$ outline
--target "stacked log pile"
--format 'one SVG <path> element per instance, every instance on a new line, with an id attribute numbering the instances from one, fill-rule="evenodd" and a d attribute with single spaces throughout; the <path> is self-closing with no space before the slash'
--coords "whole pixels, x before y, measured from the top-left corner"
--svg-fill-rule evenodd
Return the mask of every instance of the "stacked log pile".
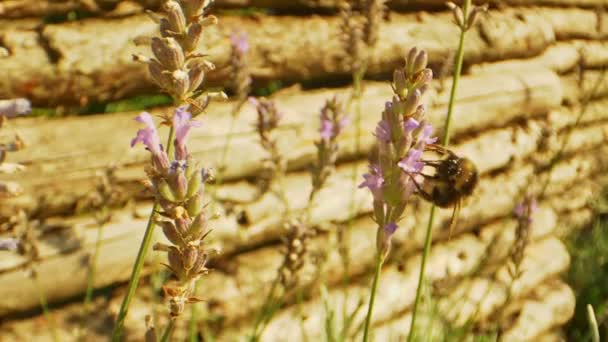
<path id="1" fill-rule="evenodd" d="M 435 310 L 441 319 L 420 322 L 439 326 L 438 332 L 471 323 L 480 331 L 490 332 L 500 327 L 507 341 L 559 339 L 561 326 L 571 318 L 575 304 L 573 291 L 560 279 L 571 258 L 560 239 L 589 223 L 594 217 L 588 203 L 607 182 L 608 83 L 604 81 L 604 69 L 608 64 L 606 14 L 596 9 L 603 1 L 583 0 L 509 0 L 491 11 L 467 36 L 465 55 L 466 74 L 462 77 L 453 116 L 454 151 L 473 160 L 481 175 L 480 185 L 464 204 L 451 239 L 447 230 L 451 210 L 440 211 L 433 230 L 434 244 L 427 270 L 427 289 L 433 298 L 426 311 Z M 0 335 L 3 340 L 28 340 L 51 337 L 45 319 L 30 313 L 39 306 L 37 287 L 25 275 L 33 267 L 49 301 L 58 305 L 51 311 L 63 341 L 72 338 L 84 323 L 91 340 L 106 338 L 108 323 L 118 309 L 152 204 L 141 183 L 148 152 L 127 147 L 137 128 L 135 112 L 55 119 L 31 118 L 10 122 L 29 147 L 10 155 L 11 161 L 27 165 L 26 171 L 6 177 L 23 188 L 21 196 L 0 201 L 0 224 L 10 225 L 20 212 L 40 222 L 39 259 L 32 263 L 24 257 L 0 252 L 0 316 L 5 317 Z M 156 6 L 155 1 L 133 1 L 127 11 L 116 14 L 117 9 L 87 9 L 99 17 L 67 23 L 41 24 L 36 15 L 81 10 L 81 1 L 33 2 L 14 0 L 0 4 L 0 43 L 10 55 L 0 60 L 0 97 L 28 97 L 37 105 L 73 104 L 121 99 L 154 91 L 143 68 L 130 60 L 133 53 L 147 53 L 131 43 L 134 37 L 155 33 L 140 9 Z M 366 157 L 374 144 L 373 130 L 391 90 L 387 82 L 366 81 L 361 102 L 361 132 L 350 126 L 341 137 L 338 169 L 312 206 L 312 218 L 320 233 L 311 240 L 312 256 L 300 274 L 307 296 L 302 304 L 290 297 L 265 330 L 263 340 L 276 340 L 284 331 L 305 332 L 310 340 L 322 339 L 329 311 L 335 310 L 333 324 L 340 329 L 343 309 L 354 313 L 352 327 L 362 325 L 368 293 L 375 243 L 375 225 L 370 218 L 371 195 L 356 187 L 366 169 Z M 213 272 L 201 279 L 197 294 L 207 301 L 198 304 L 203 326 L 211 325 L 220 340 L 234 340 L 248 331 L 283 258 L 280 249 L 287 207 L 273 192 L 260 193 L 254 181 L 265 155 L 253 128 L 255 109 L 245 105 L 238 115 L 223 184 L 213 189 L 218 217 L 213 222 L 212 242 L 224 251 L 215 259 Z M 261 0 L 239 1 L 218 1 L 219 7 L 258 6 L 282 12 L 319 11 L 325 16 L 284 16 L 221 17 L 220 26 L 209 30 L 201 46 L 221 68 L 209 77 L 216 86 L 227 83 L 222 67 L 229 59 L 229 34 L 237 28 L 248 32 L 251 40 L 251 66 L 256 85 L 273 80 L 318 85 L 327 80 L 348 78 L 338 37 L 339 19 L 335 14 L 337 1 L 294 1 L 293 8 L 282 1 Z M 396 235 L 390 259 L 383 271 L 373 320 L 376 341 L 400 340 L 408 334 L 430 204 L 413 200 Z M 368 75 L 382 79 L 400 64 L 406 51 L 415 45 L 428 50 L 432 67 L 438 70 L 457 43 L 458 32 L 448 13 L 418 11 L 438 8 L 442 1 L 390 1 L 391 8 L 401 10 L 380 26 L 380 40 L 371 57 Z M 351 88 L 302 90 L 294 86 L 272 96 L 284 115 L 277 135 L 280 150 L 288 161 L 288 173 L 283 183 L 289 210 L 305 209 L 311 185 L 306 170 L 315 157 L 314 142 L 318 134 L 318 112 L 325 100 L 335 95 L 346 100 Z M 113 293 L 95 300 L 96 317 L 83 319 L 78 299 L 87 287 L 86 261 L 96 243 L 98 226 L 86 210 L 100 174 L 112 167 L 120 194 L 112 204 L 111 219 L 103 228 L 95 288 L 113 288 Z M 214 103 L 202 119 L 204 127 L 191 133 L 191 154 L 208 166 L 218 167 L 230 125 L 230 115 L 234 102 Z M 546 182 L 545 195 L 534 215 L 520 279 L 513 281 L 508 271 L 510 247 L 514 244 L 516 223 L 511 211 L 525 194 L 538 195 Z M 145 288 L 132 307 L 127 323 L 129 340 L 142 339 L 145 315 L 164 309 Z M 426 97 L 431 122 L 441 131 L 448 103 L 450 78 L 444 79 Z M 338 244 L 338 227 L 345 228 L 348 266 L 344 267 Z M 145 274 L 158 272 L 158 254 L 150 252 Z M 550 169 L 538 168 L 560 152 L 562 158 Z M 171 110 L 157 107 L 153 113 Z"/>

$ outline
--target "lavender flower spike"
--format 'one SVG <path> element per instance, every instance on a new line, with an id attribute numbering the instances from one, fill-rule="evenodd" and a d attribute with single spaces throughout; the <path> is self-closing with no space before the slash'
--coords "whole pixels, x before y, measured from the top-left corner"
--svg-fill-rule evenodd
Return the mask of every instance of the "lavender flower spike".
<path id="1" fill-rule="evenodd" d="M 151 152 L 155 167 L 165 171 L 169 169 L 169 160 L 160 143 L 159 135 L 150 113 L 146 112 L 143 112 L 135 118 L 135 120 L 148 126 L 137 131 L 136 137 L 131 140 L 131 147 L 134 147 L 138 143 L 143 143 L 150 152 Z"/>
<path id="2" fill-rule="evenodd" d="M 249 49 L 248 36 L 246 32 L 242 32 L 238 33 L 232 33 L 230 37 L 231 43 L 231 44 L 234 48 L 239 54 L 244 55 L 248 52 Z"/>
<path id="3" fill-rule="evenodd" d="M 187 112 L 185 106 L 181 106 L 176 109 L 175 114 L 173 118 L 173 126 L 175 133 L 175 160 L 186 160 L 188 156 L 186 145 L 186 139 L 190 129 L 193 127 L 200 127 L 201 125 L 200 121 L 191 120 L 191 113 Z"/>

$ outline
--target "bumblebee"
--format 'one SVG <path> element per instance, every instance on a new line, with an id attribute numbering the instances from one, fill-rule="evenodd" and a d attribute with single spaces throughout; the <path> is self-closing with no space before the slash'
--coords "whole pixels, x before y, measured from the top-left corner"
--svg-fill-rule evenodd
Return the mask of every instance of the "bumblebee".
<path id="1" fill-rule="evenodd" d="M 420 196 L 424 199 L 440 207 L 445 208 L 454 207 L 450 224 L 450 235 L 455 224 L 461 205 L 462 200 L 472 194 L 478 182 L 478 172 L 473 162 L 466 158 L 459 157 L 451 151 L 439 145 L 428 145 L 427 149 L 435 152 L 444 157 L 438 160 L 423 160 L 424 164 L 435 169 L 435 173 L 432 175 L 421 173 L 425 180 L 424 184 L 421 186 L 412 178 Z"/>

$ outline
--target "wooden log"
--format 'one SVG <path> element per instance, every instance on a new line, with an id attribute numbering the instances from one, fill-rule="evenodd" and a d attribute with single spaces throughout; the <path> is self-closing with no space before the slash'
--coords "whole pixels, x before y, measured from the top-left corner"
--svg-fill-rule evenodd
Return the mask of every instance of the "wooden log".
<path id="1" fill-rule="evenodd" d="M 529 155 L 535 151 L 543 135 L 543 126 L 532 120 L 526 125 L 485 133 L 474 139 L 455 146 L 455 151 L 472 159 L 476 164 L 480 172 L 485 173 L 508 166 L 509 164 L 527 160 Z M 276 236 L 280 230 L 281 214 L 275 210 L 282 207 L 281 202 L 270 194 L 254 202 L 237 206 L 231 215 L 221 222 L 220 239 L 224 241 L 224 248 L 233 251 L 245 245 L 261 243 Z M 322 193 L 320 199 L 328 196 L 330 205 L 325 204 L 324 209 L 317 209 L 313 211 L 318 217 L 317 223 L 327 220 L 347 220 L 359 213 L 369 212 L 370 199 L 365 191 L 354 191 L 351 176 L 352 164 L 340 168 L 329 184 L 329 188 Z M 570 141 L 564 151 L 568 154 L 578 151 L 586 153 L 606 140 L 606 123 L 598 126 L 590 126 L 575 130 L 570 133 Z M 310 186 L 307 174 L 296 174 L 287 178 L 286 185 L 288 193 L 292 193 L 290 206 L 295 209 L 302 209 L 306 203 L 306 194 Z M 144 226 L 144 219 L 133 219 L 131 210 L 116 211 L 117 232 L 125 233 L 124 226 Z M 224 198 L 239 198 L 244 191 L 246 198 L 250 197 L 249 193 L 256 191 L 243 183 L 224 186 L 218 193 L 227 193 Z M 545 154 L 550 158 L 560 149 L 563 136 L 542 143 L 546 146 Z M 80 227 L 76 229 L 77 234 L 91 224 L 86 216 L 80 219 L 60 221 L 62 225 Z M 556 116 L 560 121 L 555 121 L 556 129 L 575 119 L 568 112 L 559 112 Z M 65 239 L 71 243 L 61 245 L 60 251 L 65 252 L 78 248 L 78 239 Z M 331 200 L 335 193 L 342 193 L 341 197 L 350 198 L 355 194 L 354 211 L 350 208 L 350 201 L 339 201 Z M 236 216 L 247 217 L 251 224 L 243 226 L 236 223 Z M 21 262 L 15 262 L 4 259 L 7 268 L 15 267 Z M 59 251 L 55 248 L 51 248 L 48 253 L 53 254 Z M 499 147 L 504 153 L 498 154 L 493 152 Z M 506 174 L 504 182 L 508 182 L 511 176 Z M 358 167 L 363 172 L 365 165 Z M 539 177 L 538 184 L 544 181 Z M 147 206 L 142 212 L 146 215 Z M 90 238 L 94 239 L 95 234 L 91 234 Z M 47 253 L 41 250 L 43 257 Z M 509 150 L 503 147 L 510 146 Z"/>
<path id="2" fill-rule="evenodd" d="M 46 25 L 36 32 L 29 31 L 12 26 L 6 27 L 0 32 L 4 46 L 12 53 L 3 60 L 0 71 L 6 75 L 0 82 L 0 98 L 25 97 L 40 105 L 80 104 L 92 101 L 108 101 L 156 91 L 148 78 L 145 67 L 130 60 L 133 53 L 150 53 L 143 47 L 136 47 L 131 41 L 138 36 L 155 34 L 155 25 L 144 15 L 111 20 L 89 19 L 76 22 Z M 343 61 L 343 49 L 338 37 L 340 19 L 336 17 L 279 17 L 263 16 L 258 18 L 232 17 L 223 18 L 218 26 L 208 29 L 199 47 L 221 68 L 229 62 L 229 34 L 235 30 L 249 31 L 251 45 L 249 65 L 254 79 L 260 84 L 274 80 L 290 83 L 305 80 L 321 81 L 350 75 Z M 517 11 L 497 11 L 482 21 L 481 25 L 469 31 L 465 45 L 465 63 L 472 64 L 487 61 L 536 55 L 552 43 L 556 34 L 541 10 L 522 9 Z M 414 44 L 428 51 L 431 65 L 441 65 L 458 38 L 458 31 L 447 12 L 434 15 L 411 15 L 395 14 L 390 22 L 384 22 L 380 28 L 380 40 L 373 52 L 369 64 L 369 75 L 387 75 L 402 62 L 403 57 Z M 552 13 L 577 20 L 586 18 L 595 12 L 575 9 L 551 9 Z M 207 79 L 211 82 L 226 82 L 220 75 L 211 73 Z M 517 18 L 526 16 L 525 22 Z M 23 44 L 24 36 L 29 43 Z"/>
<path id="3" fill-rule="evenodd" d="M 98 174 L 113 164 L 118 182 L 138 194 L 141 188 L 138 183 L 143 177 L 142 168 L 148 161 L 148 152 L 140 148 L 129 149 L 128 144 L 139 125 L 131 119 L 136 113 L 118 114 L 68 118 L 60 120 L 15 120 L 14 125 L 27 145 L 32 147 L 10 155 L 11 160 L 28 166 L 24 172 L 10 176 L 7 180 L 19 182 L 24 189 L 23 196 L 0 203 L 0 216 L 12 215 L 18 209 L 42 212 L 52 215 L 72 212 L 77 201 L 94 189 Z M 456 136 L 504 125 L 509 122 L 546 113 L 559 106 L 561 99 L 561 86 L 559 78 L 552 72 L 543 69 L 523 75 L 481 75 L 462 78 L 453 116 L 452 131 Z M 277 105 L 285 115 L 277 137 L 279 148 L 288 160 L 290 170 L 305 169 L 315 157 L 313 141 L 317 139 L 318 111 L 326 100 L 335 95 L 345 99 L 350 90 L 343 88 L 339 90 L 324 90 L 275 96 Z M 260 161 L 266 157 L 253 130 L 256 115 L 252 106 L 245 106 L 240 113 L 234 130 L 235 136 L 228 151 L 230 159 L 224 174 L 226 180 L 255 176 L 262 168 Z M 378 120 L 385 101 L 393 95 L 387 84 L 370 83 L 366 86 L 361 107 L 361 144 L 359 152 L 355 151 L 356 131 L 354 125 L 349 126 L 340 140 L 339 160 L 350 159 L 367 155 L 374 142 L 371 132 Z M 190 152 L 205 165 L 217 168 L 220 162 L 230 123 L 230 112 L 234 103 L 213 105 L 209 114 L 203 118 L 204 127 L 191 133 Z M 448 93 L 429 94 L 430 109 L 428 116 L 440 132 L 447 105 Z M 300 137 L 297 142 L 292 141 L 294 134 Z M 92 140 L 91 127 L 96 131 Z"/>
<path id="4" fill-rule="evenodd" d="M 237 260 L 246 261 L 255 271 L 246 268 L 238 277 L 230 273 L 230 264 L 224 264 L 223 271 L 214 272 L 201 283 L 200 293 L 214 304 L 217 311 L 227 315 L 238 316 L 238 312 L 245 309 L 243 295 L 249 293 L 253 297 L 247 300 L 252 306 L 260 300 L 258 287 L 249 287 L 264 283 L 268 277 L 273 277 L 276 266 L 280 261 L 278 251 L 273 246 L 257 255 L 245 255 Z M 61 251 L 63 239 L 41 243 L 42 260 L 33 264 L 38 273 L 41 286 L 47 290 L 47 297 L 52 302 L 77 295 L 83 291 L 86 283 L 86 274 L 82 272 L 84 259 L 95 242 L 96 231 L 88 229 L 80 242 L 81 248 L 71 253 Z M 454 235 L 509 214 L 527 178 L 533 172 L 531 167 L 510 171 L 506 176 L 498 176 L 482 182 L 475 196 L 467 206 L 462 210 L 458 228 Z M 136 251 L 132 246 L 138 245 L 143 233 L 144 219 L 132 219 L 125 213 L 123 219 L 118 217 L 106 226 L 99 258 L 97 287 L 107 286 L 127 279 Z M 0 315 L 38 306 L 35 288 L 27 283 L 23 272 L 14 268 L 24 261 L 12 259 L 13 265 L 0 274 L 0 295 L 6 298 L 0 310 Z M 590 173 L 598 163 L 597 156 L 603 153 L 591 152 L 583 158 L 579 157 L 561 165 L 553 172 L 554 186 L 548 187 L 548 194 L 563 192 L 573 183 L 579 184 L 580 180 L 590 177 Z M 425 240 L 422 229 L 412 229 L 427 220 L 428 205 L 413 205 L 418 209 L 406 216 L 395 236 L 394 249 L 396 257 L 399 250 L 407 254 L 420 248 Z M 250 237 L 262 232 L 239 231 L 234 222 L 228 218 L 218 222 L 213 222 L 213 226 L 217 228 L 211 236 L 222 243 L 227 254 L 250 243 Z M 361 233 L 354 233 L 351 242 L 353 246 L 352 256 L 358 266 L 352 272 L 363 271 L 372 261 L 373 239 L 367 239 L 361 235 L 373 231 L 373 224 L 369 221 L 361 223 Z M 328 213 L 341 214 L 349 209 L 349 203 L 334 203 L 326 202 L 325 206 L 335 209 L 312 212 L 315 220 L 330 220 Z M 451 213 L 440 212 L 434 234 L 437 241 L 447 238 L 447 232 L 443 228 L 443 221 L 447 220 Z M 277 226 L 266 228 L 266 240 L 283 234 Z M 333 254 L 333 263 L 340 265 L 337 256 Z M 333 269 L 331 274 L 335 277 L 341 276 Z M 159 253 L 151 253 L 151 257 L 159 257 Z M 252 281 L 252 276 L 261 282 Z"/>
<path id="5" fill-rule="evenodd" d="M 87 2 L 71 0 L 40 0 L 36 1 L 24 0 L 5 0 L 0 6 L 0 19 L 12 19 L 28 17 L 42 17 L 52 15 L 64 15 L 72 11 L 80 11 L 89 14 L 111 17 L 141 12 L 145 9 L 157 9 L 160 1 L 156 0 L 112 1 L 103 1 L 106 5 L 102 7 L 96 6 L 94 2 Z M 294 1 L 270 0 L 216 0 L 216 8 L 254 8 L 287 12 L 295 12 L 316 10 L 321 11 L 337 11 L 340 0 L 298 0 Z M 596 8 L 604 4 L 603 0 L 505 0 L 500 3 L 501 7 L 507 5 L 544 6 L 570 6 Z M 402 10 L 427 9 L 445 9 L 445 2 L 438 0 L 393 0 L 386 3 L 390 8 Z M 453 1 L 458 4 L 463 1 Z"/>
<path id="6" fill-rule="evenodd" d="M 519 313 L 516 320 L 510 328 L 504 332 L 504 341 L 527 340 L 535 340 L 542 332 L 559 326 L 564 324 L 570 320 L 574 313 L 575 305 L 575 296 L 572 290 L 565 284 L 556 278 L 553 282 L 543 284 L 536 289 L 527 301 L 514 303 L 511 310 Z"/>
<path id="7" fill-rule="evenodd" d="M 573 314 L 575 299 L 570 288 L 557 278 L 546 281 L 538 286 L 540 287 L 525 297 L 517 299 L 512 307 L 517 309 L 511 311 L 514 317 L 518 317 L 517 323 L 505 329 L 505 341 L 533 341 L 553 342 L 562 341 L 560 332 L 555 329 L 566 322 Z M 397 319 L 376 327 L 373 329 L 375 339 L 382 341 L 395 341 L 407 338 L 411 321 L 411 313 L 407 312 Z M 432 322 L 424 322 L 429 319 L 423 315 L 421 326 L 427 334 L 433 334 L 433 337 L 442 338 L 447 329 L 455 327 L 436 319 Z M 482 296 L 485 292 L 473 292 L 477 290 L 482 291 L 495 288 L 491 282 L 486 279 L 477 279 L 477 287 L 471 287 L 468 293 L 464 293 L 465 296 Z M 532 313 L 543 314 L 540 318 L 540 322 L 535 319 L 530 321 L 521 320 L 520 316 Z M 454 308 L 455 312 L 463 304 L 459 302 Z M 490 334 L 495 326 L 490 326 Z M 507 340 L 506 336 L 515 338 Z M 432 326 L 436 329 L 427 329 Z M 498 295 L 494 294 L 493 299 Z"/>
<path id="8" fill-rule="evenodd" d="M 242 255 L 242 259 L 233 261 L 241 266 L 234 272 L 230 274 L 229 280 L 221 283 L 207 283 L 199 294 L 215 298 L 207 302 L 209 306 L 201 305 L 200 310 L 204 311 L 203 316 L 219 318 L 223 323 L 223 328 L 228 328 L 228 337 L 224 334 L 221 338 L 236 338 L 235 334 L 240 335 L 249 328 L 249 319 L 263 300 L 261 293 L 267 291 L 268 285 L 274 278 L 274 269 L 265 270 L 271 251 L 278 263 L 280 258 L 276 249 L 269 249 L 268 254 L 253 255 Z M 467 234 L 458 242 L 442 244 L 438 247 L 440 251 L 437 262 L 433 267 L 429 266 L 433 273 L 442 278 L 452 276 L 458 278 L 458 274 L 466 274 L 471 267 L 477 267 L 480 250 L 486 248 L 496 240 L 481 239 L 481 245 Z M 352 266 L 369 270 L 373 259 L 374 244 L 373 239 L 365 238 L 366 233 L 368 237 L 373 225 L 369 220 L 367 227 L 354 226 L 356 236 L 352 237 L 351 241 L 356 242 L 350 256 Z M 321 282 L 328 286 L 342 282 L 340 262 L 335 247 L 325 247 L 331 251 L 327 263 L 323 265 L 321 278 Z M 532 240 L 539 240 L 551 233 L 556 221 L 554 213 L 546 208 L 538 212 L 535 218 L 535 225 L 531 232 Z M 149 311 L 144 304 L 142 310 L 133 310 L 128 325 L 135 337 L 142 333 L 142 324 L 144 316 Z M 500 234 L 512 235 L 515 228 L 515 223 L 509 219 L 483 228 L 482 231 L 489 229 L 500 231 Z M 419 255 L 410 257 L 404 266 L 401 262 L 399 268 L 407 270 L 410 265 L 416 265 L 419 261 Z M 307 265 L 303 271 L 304 275 L 317 272 L 312 265 Z M 460 255 L 460 261 L 456 261 L 452 266 L 444 264 L 442 260 L 450 264 L 450 260 L 458 260 L 455 255 Z M 413 279 L 415 270 L 406 275 Z M 460 248 L 471 247 L 465 253 Z M 395 254 L 396 262 L 400 260 L 399 254 Z M 354 296 L 358 298 L 356 290 Z"/>
<path id="9" fill-rule="evenodd" d="M 522 72 L 543 68 L 548 68 L 558 73 L 563 74 L 578 69 L 601 68 L 608 65 L 608 44 L 602 41 L 580 40 L 572 40 L 570 41 L 557 42 L 549 47 L 541 54 L 532 58 L 526 59 L 515 59 L 474 65 L 469 68 L 469 72 L 474 74 L 479 73 Z"/>
<path id="10" fill-rule="evenodd" d="M 388 320 L 409 309 L 413 303 L 418 278 L 419 258 L 411 258 L 401 272 L 392 267 L 388 267 L 383 270 L 382 279 L 378 286 L 375 310 L 372 322 L 377 323 Z M 569 256 L 564 246 L 558 239 L 548 238 L 529 246 L 526 258 L 529 272 L 525 273 L 520 279 L 522 283 L 526 282 L 529 286 L 513 292 L 515 298 L 524 296 L 545 280 L 556 276 L 567 268 L 569 264 Z M 306 313 L 306 320 L 300 322 L 299 308 L 294 307 L 277 314 L 267 327 L 263 334 L 262 339 L 280 336 L 282 331 L 300 331 L 300 324 L 303 324 L 303 328 L 309 338 L 317 339 L 324 335 L 325 312 L 322 300 L 316 299 L 303 305 L 302 312 Z M 426 280 L 432 282 L 452 274 L 461 272 L 474 265 L 469 263 L 476 253 L 476 247 L 473 240 L 466 242 L 467 247 L 460 252 L 466 251 L 467 258 L 461 260 L 453 253 L 456 249 L 444 250 L 440 247 L 435 248 L 431 253 L 429 272 Z M 331 308 L 339 311 L 345 300 L 349 312 L 353 311 L 361 299 L 367 307 L 368 286 L 366 282 L 360 285 L 349 287 L 347 298 L 340 289 L 331 290 L 329 294 Z M 506 300 L 506 284 L 497 282 L 491 293 L 497 303 Z M 355 327 L 362 323 L 365 317 L 365 310 L 361 310 L 357 314 L 353 323 Z M 295 333 L 292 340 L 301 340 L 301 336 Z M 229 338 L 235 335 L 225 334 L 219 338 Z M 479 252 L 484 251 L 483 247 L 479 246 Z M 502 287 L 503 296 L 499 295 Z M 341 318 L 335 318 L 338 323 Z"/>

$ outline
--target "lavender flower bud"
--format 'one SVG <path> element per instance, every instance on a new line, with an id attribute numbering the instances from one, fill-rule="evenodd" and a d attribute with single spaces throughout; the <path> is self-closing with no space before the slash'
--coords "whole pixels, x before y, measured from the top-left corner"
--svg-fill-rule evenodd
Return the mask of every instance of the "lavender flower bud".
<path id="1" fill-rule="evenodd" d="M 163 7 L 164 11 L 167 13 L 167 17 L 169 22 L 171 31 L 177 34 L 181 34 L 185 32 L 186 26 L 186 19 L 181 7 L 180 4 L 173 0 L 169 0 L 164 2 Z"/>
<path id="2" fill-rule="evenodd" d="M 188 182 L 188 190 L 186 196 L 186 198 L 190 198 L 198 193 L 200 189 L 203 182 L 201 175 L 198 173 L 193 173 L 189 179 Z"/>
<path id="3" fill-rule="evenodd" d="M 188 190 L 188 181 L 185 176 L 184 171 L 180 168 L 182 167 L 178 167 L 178 168 L 172 176 L 174 181 L 173 191 L 176 197 L 180 201 L 184 199 Z"/>
<path id="4" fill-rule="evenodd" d="M 158 193 L 159 195 L 160 193 L 161 198 L 169 202 L 173 203 L 177 201 L 177 198 L 173 192 L 170 186 L 165 179 L 160 179 L 156 185 L 155 187 Z"/>
<path id="5" fill-rule="evenodd" d="M 186 204 L 186 208 L 188 213 L 191 217 L 195 217 L 201 213 L 204 205 L 202 193 L 200 191 L 187 198 L 189 198 Z"/>
<path id="6" fill-rule="evenodd" d="M 184 277 L 184 267 L 181 254 L 177 248 L 173 247 L 171 247 L 168 252 L 168 257 L 169 265 L 174 273 L 178 278 L 179 279 L 183 279 Z"/>
<path id="7" fill-rule="evenodd" d="M 462 29 L 464 29 L 465 28 L 464 23 L 464 15 L 462 10 L 460 7 L 456 6 L 452 11 L 455 23 L 456 23 L 456 25 Z"/>
<path id="8" fill-rule="evenodd" d="M 181 99 L 187 94 L 190 88 L 190 81 L 188 72 L 180 69 L 174 71 L 171 75 L 173 83 L 172 93 L 176 96 Z"/>
<path id="9" fill-rule="evenodd" d="M 415 88 L 415 90 L 409 93 L 403 106 L 403 112 L 405 116 L 409 115 L 415 111 L 419 104 L 421 100 L 421 94 L 419 90 Z"/>
<path id="10" fill-rule="evenodd" d="M 467 30 L 474 26 L 476 23 L 479 17 L 480 13 L 484 13 L 488 10 L 488 6 L 489 5 L 485 4 L 481 6 L 474 6 L 469 15 L 467 21 Z"/>
<path id="11" fill-rule="evenodd" d="M 411 48 L 406 59 L 406 68 L 410 73 L 413 71 L 414 63 L 415 65 L 415 60 L 418 54 L 418 50 L 417 47 L 413 47 L 412 50 Z"/>
<path id="12" fill-rule="evenodd" d="M 393 74 L 393 85 L 395 93 L 401 98 L 405 97 L 406 95 L 407 90 L 405 74 L 403 70 L 401 69 L 396 69 Z"/>
<path id="13" fill-rule="evenodd" d="M 207 0 L 190 0 L 186 1 L 183 1 L 182 7 L 183 5 L 185 12 L 185 14 L 189 20 L 189 21 L 193 21 L 193 19 L 202 15 L 203 14 L 203 10 L 205 7 L 206 2 L 207 4 Z"/>
<path id="14" fill-rule="evenodd" d="M 416 57 L 414 62 L 413 71 L 415 73 L 417 73 L 427 67 L 428 57 L 426 51 L 420 51 Z"/>
<path id="15" fill-rule="evenodd" d="M 185 238 L 188 234 L 190 229 L 190 223 L 189 219 L 185 218 L 175 218 L 174 221 L 175 227 L 180 235 Z"/>
<path id="16" fill-rule="evenodd" d="M 182 260 L 184 267 L 185 270 L 190 270 L 198 259 L 198 253 L 199 255 L 197 248 L 192 246 L 189 246 L 184 249 L 183 254 L 183 260 Z"/>
<path id="17" fill-rule="evenodd" d="M 208 222 L 205 213 L 202 212 L 198 215 L 197 215 L 190 226 L 190 229 L 188 233 L 189 238 L 195 241 L 200 240 L 207 232 L 207 224 Z"/>
<path id="18" fill-rule="evenodd" d="M 173 34 L 171 30 L 171 26 L 168 19 L 164 18 L 162 18 L 161 20 L 160 18 L 159 26 L 161 37 L 165 38 L 172 37 L 173 37 Z"/>
<path id="19" fill-rule="evenodd" d="M 185 59 L 184 53 L 181 47 L 175 39 L 171 37 L 166 38 L 162 38 L 154 37 L 151 43 L 152 52 L 161 64 L 168 70 L 173 71 L 179 69 L 183 66 Z"/>
<path id="20" fill-rule="evenodd" d="M 187 93 L 191 93 L 197 90 L 204 80 L 205 76 L 205 71 L 203 66 L 201 62 L 196 60 L 189 63 L 187 70 L 188 70 L 188 75 L 190 82 L 190 86 Z"/>
<path id="21" fill-rule="evenodd" d="M 199 22 L 194 22 L 188 27 L 188 31 L 184 38 L 182 42 L 182 46 L 185 52 L 188 53 L 194 51 L 197 47 L 202 34 L 203 27 Z"/>
<path id="22" fill-rule="evenodd" d="M 194 276 L 204 272 L 208 270 L 205 267 L 208 257 L 207 253 L 201 253 L 199 252 L 196 260 L 192 266 L 192 267 L 189 273 L 192 276 Z"/>
<path id="23" fill-rule="evenodd" d="M 157 85 L 162 89 L 166 91 L 172 89 L 172 83 L 170 77 L 164 72 L 164 68 L 157 60 L 153 60 L 148 63 L 148 70 L 152 78 Z"/>
<path id="24" fill-rule="evenodd" d="M 162 227 L 163 233 L 168 240 L 172 243 L 180 246 L 184 244 L 184 241 L 181 234 L 178 231 L 174 223 L 169 221 L 162 221 L 160 222 L 156 222 Z"/>

